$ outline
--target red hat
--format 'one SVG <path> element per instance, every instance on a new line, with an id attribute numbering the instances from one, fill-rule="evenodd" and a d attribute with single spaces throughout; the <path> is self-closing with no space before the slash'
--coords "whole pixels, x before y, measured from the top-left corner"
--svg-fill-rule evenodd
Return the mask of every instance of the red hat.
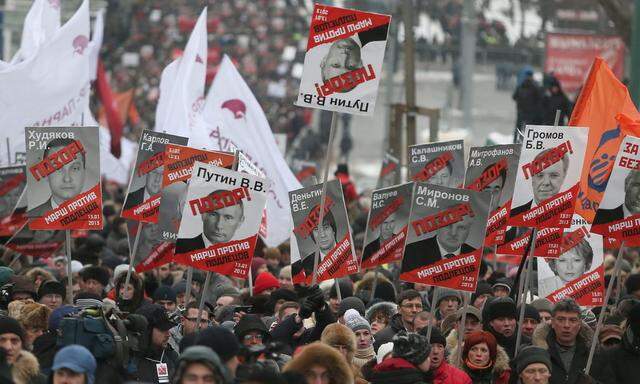
<path id="1" fill-rule="evenodd" d="M 261 272 L 256 278 L 254 288 L 254 294 L 258 295 L 267 290 L 273 288 L 280 288 L 280 284 L 277 278 L 272 275 L 271 273 L 267 272 Z"/>
<path id="2" fill-rule="evenodd" d="M 484 342 L 487 344 L 490 354 L 490 358 L 492 362 L 495 362 L 496 357 L 497 353 L 497 342 L 495 337 L 491 333 L 484 331 L 475 331 L 477 332 L 472 332 L 466 335 L 464 339 L 463 355 L 463 359 L 467 359 L 469 351 L 473 346 Z"/>

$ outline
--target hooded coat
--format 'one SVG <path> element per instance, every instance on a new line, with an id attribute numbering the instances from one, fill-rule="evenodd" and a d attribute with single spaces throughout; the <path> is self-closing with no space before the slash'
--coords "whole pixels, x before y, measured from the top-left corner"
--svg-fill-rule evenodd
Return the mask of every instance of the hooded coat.
<path id="1" fill-rule="evenodd" d="M 284 367 L 283 372 L 287 372 L 291 371 L 303 374 L 312 366 L 317 365 L 324 367 L 328 371 L 329 377 L 329 384 L 354 384 L 354 379 L 352 370 L 340 353 L 333 348 L 318 342 L 307 345 L 288 363 Z"/>
<path id="2" fill-rule="evenodd" d="M 458 357 L 462 350 L 456 346 L 451 352 L 449 359 L 449 363 L 464 371 L 471 379 L 473 384 L 508 384 L 511 373 L 509 357 L 506 352 L 501 346 L 497 346 L 496 360 L 491 368 L 484 371 L 477 371 L 471 370 L 460 358 L 460 365 L 456 365 Z"/>
<path id="3" fill-rule="evenodd" d="M 640 335 L 634 335 L 631 329 L 627 328 L 622 338 L 622 343 L 613 349 L 607 352 L 603 357 L 603 362 L 598 371 L 591 370 L 591 374 L 603 383 L 612 384 L 636 384 L 640 379 Z"/>
<path id="4" fill-rule="evenodd" d="M 11 367 L 11 372 L 13 380 L 15 384 L 44 384 L 46 381 L 46 377 L 40 373 L 39 364 L 37 358 L 29 352 L 22 350 L 16 359 L 15 363 Z"/>
<path id="5" fill-rule="evenodd" d="M 380 345 L 387 343 L 392 341 L 393 337 L 400 331 L 405 329 L 400 312 L 392 316 L 388 326 L 382 330 L 378 332 L 375 336 L 374 349 L 377 351 Z"/>
<path id="6" fill-rule="evenodd" d="M 406 360 L 401 358 L 394 357 L 384 360 L 378 365 L 374 359 L 361 368 L 365 378 L 372 384 L 428 384 L 432 383 L 429 374 L 421 371 Z"/>
<path id="7" fill-rule="evenodd" d="M 582 382 L 585 378 L 583 370 L 586 365 L 593 338 L 593 331 L 583 322 L 576 339 L 576 349 L 569 370 L 566 369 L 561 359 L 553 330 L 550 325 L 544 324 L 536 328 L 533 335 L 532 342 L 533 345 L 546 349 L 549 353 L 552 366 L 549 384 L 574 384 Z M 594 378 L 599 375 L 596 373 L 602 369 L 602 355 L 597 348 L 593 362 L 591 373 Z"/>

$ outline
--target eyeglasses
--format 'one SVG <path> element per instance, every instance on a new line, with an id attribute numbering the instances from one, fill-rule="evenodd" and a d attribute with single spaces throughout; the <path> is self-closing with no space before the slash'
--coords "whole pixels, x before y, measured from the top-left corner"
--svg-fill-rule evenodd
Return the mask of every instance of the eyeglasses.
<path id="1" fill-rule="evenodd" d="M 413 309 L 411 308 L 419 309 L 419 310 L 423 308 L 423 305 L 421 304 L 402 304 L 401 307 L 407 309 Z"/>
<path id="2" fill-rule="evenodd" d="M 245 341 L 249 341 L 253 339 L 257 341 L 262 341 L 263 339 L 263 335 L 261 334 L 248 334 L 243 337 L 243 338 Z"/>

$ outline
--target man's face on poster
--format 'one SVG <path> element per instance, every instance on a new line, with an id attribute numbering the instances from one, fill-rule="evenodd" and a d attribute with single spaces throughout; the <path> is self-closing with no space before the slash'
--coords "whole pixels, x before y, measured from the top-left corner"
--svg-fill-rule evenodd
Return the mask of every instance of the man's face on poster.
<path id="1" fill-rule="evenodd" d="M 380 227 L 380 239 L 381 241 L 385 241 L 389 239 L 393 236 L 395 227 L 396 215 L 395 211 L 394 213 L 390 214 L 382 223 Z"/>
<path id="2" fill-rule="evenodd" d="M 146 176 L 146 181 L 145 188 L 148 194 L 152 196 L 160 192 L 162 185 L 163 173 L 164 167 L 160 166 L 150 171 Z"/>
<path id="3" fill-rule="evenodd" d="M 86 171 L 84 162 L 84 158 L 82 154 L 77 154 L 73 160 L 65 165 L 60 169 L 54 172 L 47 177 L 53 200 L 59 205 L 69 199 L 74 197 L 81 193 L 85 181 Z M 49 153 L 53 153 L 63 148 L 64 147 L 52 147 Z"/>
<path id="4" fill-rule="evenodd" d="M 534 200 L 536 204 L 554 196 L 559 193 L 562 185 L 566 176 L 566 170 L 565 161 L 560 160 L 532 177 L 532 185 Z"/>
<path id="5" fill-rule="evenodd" d="M 460 248 L 467 239 L 474 220 L 466 214 L 463 219 L 450 225 L 440 228 L 437 232 L 437 239 L 441 247 L 443 247 L 448 252 L 454 252 Z"/>
<path id="6" fill-rule="evenodd" d="M 326 253 L 335 247 L 336 243 L 336 236 L 335 232 L 332 227 L 327 221 L 323 220 L 323 223 L 314 228 L 312 232 L 313 238 L 316 242 L 322 253 Z"/>
<path id="7" fill-rule="evenodd" d="M 160 225 L 155 223 L 144 223 L 142 226 L 142 231 L 141 235 L 143 239 L 142 239 L 144 243 L 152 243 L 160 241 Z"/>
<path id="8" fill-rule="evenodd" d="M 625 179 L 625 198 L 624 202 L 626 207 L 631 213 L 635 215 L 640 213 L 640 171 L 632 170 Z"/>
<path id="9" fill-rule="evenodd" d="M 492 200 L 491 205 L 493 209 L 498 206 L 500 201 L 504 184 L 504 179 L 499 175 L 498 178 L 494 180 L 483 188 L 483 191 L 487 191 L 491 193 Z"/>
<path id="10" fill-rule="evenodd" d="M 439 186 L 449 187 L 452 180 L 452 170 L 450 166 L 446 166 L 440 170 L 430 178 L 426 181 L 431 184 Z"/>
<path id="11" fill-rule="evenodd" d="M 213 243 L 221 243 L 228 242 L 232 238 L 240 224 L 244 221 L 243 208 L 240 204 L 235 204 L 237 205 L 222 208 L 214 211 L 202 214 L 204 235 Z"/>
<path id="12" fill-rule="evenodd" d="M 321 62 L 321 70 L 323 82 L 332 78 L 362 67 L 363 67 L 361 56 L 361 48 L 355 41 L 349 38 L 348 38 L 333 42 L 328 52 Z"/>

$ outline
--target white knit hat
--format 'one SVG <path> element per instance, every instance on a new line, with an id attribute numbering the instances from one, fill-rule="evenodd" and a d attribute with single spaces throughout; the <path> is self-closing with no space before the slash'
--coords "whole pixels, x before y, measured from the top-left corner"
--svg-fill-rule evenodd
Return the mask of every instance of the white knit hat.
<path id="1" fill-rule="evenodd" d="M 386 356 L 392 353 L 393 347 L 394 346 L 393 342 L 389 342 L 381 345 L 380 346 L 377 353 L 376 360 L 379 365 L 382 361 L 383 361 Z"/>

